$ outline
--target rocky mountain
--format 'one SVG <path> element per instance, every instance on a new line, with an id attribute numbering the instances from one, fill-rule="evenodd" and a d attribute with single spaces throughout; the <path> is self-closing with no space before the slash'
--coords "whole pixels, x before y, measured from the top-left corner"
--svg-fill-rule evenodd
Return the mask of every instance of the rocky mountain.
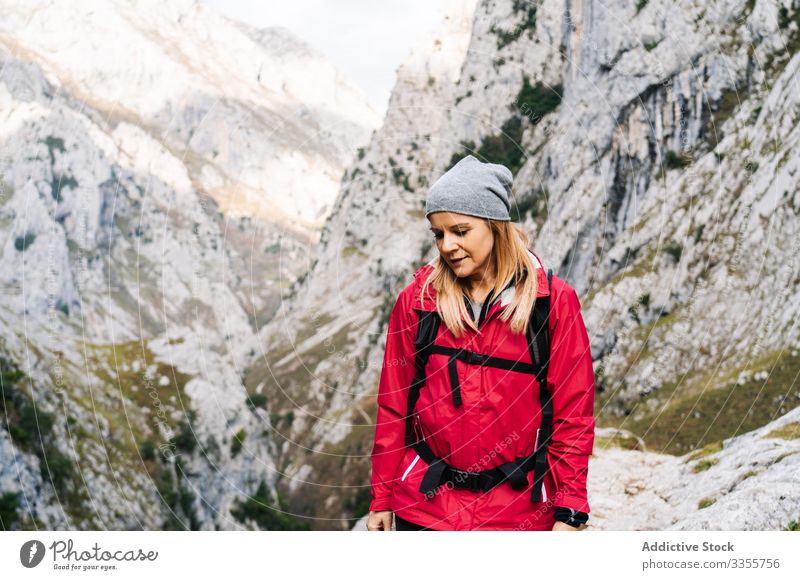
<path id="1" fill-rule="evenodd" d="M 226 20 L 199 3 L 133 1 L 59 3 L 0 1 L 0 8 L 0 286 L 0 364 L 4 412 L 0 432 L 0 517 L 6 527 L 61 529 L 210 529 L 264 526 L 265 515 L 255 499 L 273 502 L 275 446 L 263 400 L 246 394 L 241 378 L 258 351 L 257 330 L 277 309 L 281 291 L 308 268 L 307 258 L 335 198 L 341 173 L 380 121 L 363 94 L 325 59 L 283 28 L 259 30 Z"/>
<path id="2" fill-rule="evenodd" d="M 278 483 L 296 512 L 315 515 L 320 527 L 350 527 L 366 511 L 376 392 L 388 314 L 398 293 L 418 266 L 435 257 L 422 210 L 427 186 L 466 153 L 509 166 L 515 175 L 515 218 L 532 235 L 537 252 L 579 291 L 596 368 L 598 426 L 624 430 L 668 463 L 729 441 L 738 457 L 757 453 L 760 437 L 753 434 L 798 407 L 798 241 L 798 150 L 800 7 L 796 1 L 720 0 L 703 3 L 485 0 L 453 3 L 443 28 L 401 68 L 385 122 L 348 171 L 302 287 L 284 296 L 280 315 L 260 332 L 268 354 L 248 371 L 247 390 L 268 395 L 283 418 L 284 443 L 276 460 L 284 477 Z M 648 523 L 626 512 L 606 524 L 781 529 L 800 515 L 798 487 L 786 486 L 770 519 L 753 515 L 769 501 L 744 503 L 720 484 L 706 488 L 726 518 L 705 518 L 695 496 L 672 495 L 664 506 L 685 517 L 677 522 L 660 517 Z M 622 450 L 626 461 L 640 466 L 643 488 L 660 489 L 659 473 L 640 452 Z M 606 505 L 625 488 L 598 469 L 596 505 Z M 731 483 L 738 472 L 721 459 L 703 476 Z M 799 434 L 795 420 L 774 443 L 796 453 L 788 443 Z M 772 470 L 751 473 L 750 490 L 770 483 Z M 690 481 L 686 467 L 668 481 Z"/>

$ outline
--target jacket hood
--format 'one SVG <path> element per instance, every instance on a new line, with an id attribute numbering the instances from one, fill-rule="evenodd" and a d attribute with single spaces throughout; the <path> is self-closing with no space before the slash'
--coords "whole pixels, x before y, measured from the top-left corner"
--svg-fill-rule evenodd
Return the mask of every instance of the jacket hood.
<path id="1" fill-rule="evenodd" d="M 432 311 L 436 311 L 436 299 L 437 291 L 429 284 L 425 296 L 421 298 L 420 295 L 423 285 L 434 269 L 434 265 L 438 257 L 421 267 L 414 273 L 413 292 L 413 308 L 417 310 Z M 547 277 L 545 269 L 539 257 L 533 252 L 528 250 L 533 258 L 534 266 L 538 276 L 538 286 L 537 297 L 548 296 L 549 292 L 547 286 Z M 501 304 L 506 305 L 513 297 L 514 290 L 513 286 L 501 294 Z"/>

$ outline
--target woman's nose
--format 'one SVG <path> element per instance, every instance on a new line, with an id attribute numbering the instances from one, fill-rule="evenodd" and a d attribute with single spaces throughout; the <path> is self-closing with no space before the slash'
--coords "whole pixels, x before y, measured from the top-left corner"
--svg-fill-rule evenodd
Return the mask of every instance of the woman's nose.
<path id="1" fill-rule="evenodd" d="M 445 234 L 444 236 L 442 248 L 442 252 L 449 254 L 458 249 L 457 239 L 455 235 L 451 235 Z"/>

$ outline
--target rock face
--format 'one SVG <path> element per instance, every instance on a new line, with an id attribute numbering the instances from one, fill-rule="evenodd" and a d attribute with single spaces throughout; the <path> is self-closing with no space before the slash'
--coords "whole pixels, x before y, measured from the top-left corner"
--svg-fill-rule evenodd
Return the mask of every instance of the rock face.
<path id="1" fill-rule="evenodd" d="M 439 34 L 401 69 L 384 124 L 348 171 L 302 287 L 284 295 L 280 316 L 261 332 L 269 354 L 250 371 L 248 388 L 281 393 L 283 413 L 300 410 L 303 418 L 292 423 L 280 460 L 296 510 L 341 520 L 344 528 L 365 510 L 372 432 L 362 415 L 373 417 L 387 318 L 397 294 L 420 264 L 435 257 L 422 210 L 426 187 L 466 152 L 508 165 L 515 174 L 515 217 L 531 235 L 537 252 L 579 291 L 596 363 L 599 425 L 630 430 L 656 452 L 682 455 L 762 427 L 797 407 L 798 337 L 798 149 L 800 10 L 796 2 L 724 1 L 678 6 L 660 2 L 526 2 L 489 0 L 454 7 L 461 15 L 472 14 L 471 28 L 452 14 Z M 725 520 L 702 519 L 723 509 L 735 494 L 727 494 L 710 507 L 698 511 L 698 498 L 686 498 L 682 521 L 605 519 L 608 526 L 728 525 L 747 529 L 764 524 L 757 516 Z M 658 487 L 647 461 L 673 465 L 675 457 L 618 451 L 642 468 L 644 489 Z M 793 502 L 768 525 L 779 527 L 785 514 L 800 515 L 796 495 Z M 329 454 L 346 456 L 331 471 Z M 314 494 L 319 484 L 328 485 L 324 499 Z M 451 59 L 442 58 L 450 46 L 458 46 Z M 599 504 L 612 490 L 598 489 Z"/>
<path id="2" fill-rule="evenodd" d="M 598 432 L 602 442 L 595 449 L 595 456 L 590 459 L 589 482 L 592 529 L 605 530 L 783 530 L 790 521 L 797 521 L 800 492 L 797 475 L 800 464 L 800 408 L 796 408 L 785 415 L 758 429 L 680 457 L 646 451 L 618 448 L 603 440 L 603 429 Z"/>
<path id="3" fill-rule="evenodd" d="M 283 286 L 308 269 L 304 259 L 334 201 L 342 171 L 380 121 L 362 94 L 317 53 L 283 29 L 256 30 L 225 20 L 195 2 L 26 3 L 3 0 L 0 5 L 0 246 L 0 364 L 3 374 L 4 428 L 0 430 L 0 495 L 23 519 L 16 525 L 33 527 L 35 520 L 48 529 L 231 528 L 254 525 L 231 516 L 236 502 L 274 486 L 274 449 L 263 401 L 249 399 L 241 380 L 256 355 L 256 330 L 275 312 Z"/>

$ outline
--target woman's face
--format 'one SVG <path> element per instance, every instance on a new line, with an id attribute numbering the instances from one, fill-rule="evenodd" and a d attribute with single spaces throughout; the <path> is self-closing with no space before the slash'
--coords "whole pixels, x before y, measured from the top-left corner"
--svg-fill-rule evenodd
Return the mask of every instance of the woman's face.
<path id="1" fill-rule="evenodd" d="M 494 235 L 486 220 L 481 218 L 450 212 L 436 212 L 429 215 L 430 228 L 433 233 L 441 258 L 447 262 L 459 278 L 469 277 L 476 284 L 491 281 L 487 274 L 491 274 L 490 257 L 493 249 Z"/>

